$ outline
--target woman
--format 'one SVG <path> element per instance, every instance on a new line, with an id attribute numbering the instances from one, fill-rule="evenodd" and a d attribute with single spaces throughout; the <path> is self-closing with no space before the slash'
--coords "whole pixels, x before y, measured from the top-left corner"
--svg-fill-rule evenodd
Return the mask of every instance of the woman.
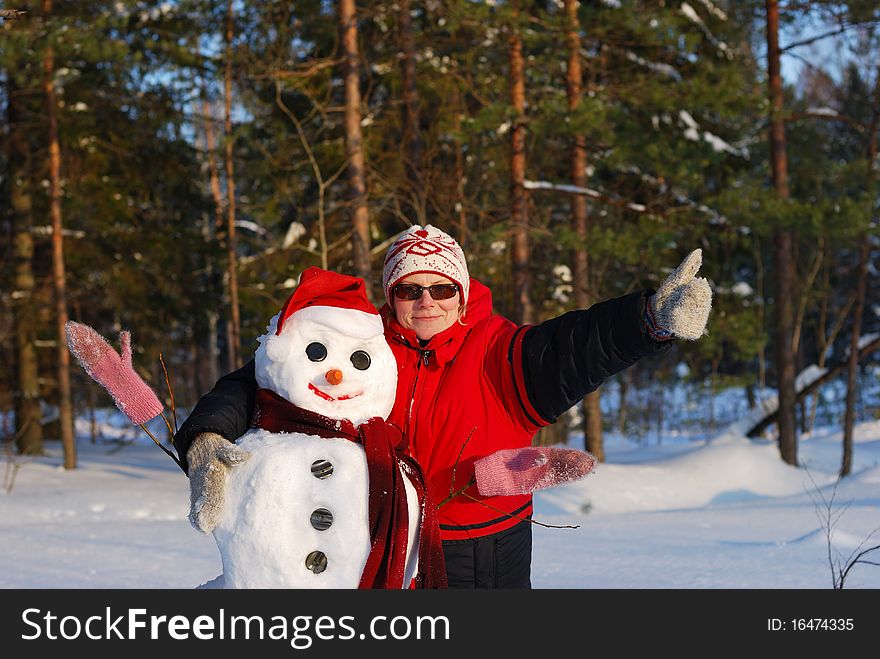
<path id="1" fill-rule="evenodd" d="M 409 440 L 411 453 L 423 468 L 434 501 L 443 501 L 470 481 L 476 460 L 501 449 L 529 446 L 536 431 L 549 424 L 611 376 L 647 355 L 665 351 L 673 338 L 697 339 L 703 334 L 712 300 L 707 280 L 693 277 L 700 265 L 700 250 L 695 250 L 656 292 L 647 290 L 599 303 L 587 310 L 574 311 L 533 326 L 519 326 L 493 313 L 490 290 L 469 276 L 464 254 L 453 238 L 429 225 L 411 227 L 389 248 L 384 264 L 383 287 L 387 303 L 381 310 L 387 339 L 398 362 L 397 398 L 389 420 L 400 427 Z M 465 495 L 454 496 L 439 508 L 439 517 L 449 588 L 530 588 L 532 495 L 481 498 L 472 486 Z M 227 441 L 236 439 L 249 427 L 256 387 L 253 362 L 220 380 L 213 390 L 201 399 L 176 436 L 176 446 L 184 465 L 189 464 L 193 507 L 189 516 L 194 526 L 209 533 L 221 508 L 225 471 L 248 456 Z"/>

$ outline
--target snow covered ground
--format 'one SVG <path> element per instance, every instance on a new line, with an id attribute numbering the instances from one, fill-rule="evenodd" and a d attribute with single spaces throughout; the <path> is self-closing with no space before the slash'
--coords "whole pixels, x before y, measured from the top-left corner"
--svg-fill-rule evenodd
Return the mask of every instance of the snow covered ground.
<path id="1" fill-rule="evenodd" d="M 751 441 L 731 431 L 707 442 L 670 439 L 647 447 L 612 434 L 606 437 L 607 462 L 583 480 L 537 494 L 535 520 L 549 525 L 580 525 L 577 529 L 535 527 L 533 575 L 534 588 L 758 589 L 832 588 L 832 577 L 824 518 L 841 458 L 840 431 L 820 428 L 799 443 L 799 456 L 806 468 L 796 469 L 781 463 L 774 442 Z M 217 576 L 221 570 L 219 553 L 212 537 L 200 534 L 188 524 L 188 483 L 177 466 L 118 413 L 107 411 L 98 418 L 102 437 L 133 438 L 132 443 L 89 442 L 88 420 L 79 420 L 79 469 L 63 471 L 59 444 L 50 441 L 46 458 L 5 458 L 0 496 L 0 546 L 5 560 L 0 579 L 1 588 L 193 588 Z M 880 461 L 880 421 L 857 425 L 852 475 L 839 483 L 830 512 L 835 522 L 831 553 L 834 560 L 844 562 L 859 549 L 880 544 Z M 846 588 L 880 588 L 880 565 L 856 565 L 847 577 Z M 880 562 L 880 550 L 867 558 Z"/>

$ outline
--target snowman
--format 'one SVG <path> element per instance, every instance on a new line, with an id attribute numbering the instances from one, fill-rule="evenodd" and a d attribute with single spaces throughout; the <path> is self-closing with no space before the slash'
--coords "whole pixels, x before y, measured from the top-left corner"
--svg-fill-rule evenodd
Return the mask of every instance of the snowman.
<path id="1" fill-rule="evenodd" d="M 252 456 L 228 474 L 221 518 L 213 532 L 223 564 L 222 586 L 228 588 L 406 588 L 418 577 L 418 585 L 427 585 L 444 571 L 435 564 L 441 549 L 433 504 L 426 505 L 426 490 L 419 466 L 407 455 L 405 437 L 385 420 L 394 405 L 397 380 L 397 363 L 385 339 L 381 318 L 366 297 L 363 280 L 311 267 L 303 273 L 300 283 L 279 314 L 272 318 L 255 354 L 257 389 L 253 427 L 235 442 Z"/>

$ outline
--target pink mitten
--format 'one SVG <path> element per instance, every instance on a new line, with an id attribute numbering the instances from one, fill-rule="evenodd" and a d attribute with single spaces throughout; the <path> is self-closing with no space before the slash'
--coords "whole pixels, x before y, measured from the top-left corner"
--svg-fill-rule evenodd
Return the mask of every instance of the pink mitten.
<path id="1" fill-rule="evenodd" d="M 69 320 L 65 327 L 69 349 L 90 377 L 100 384 L 112 397 L 118 408 L 135 424 L 142 424 L 162 413 L 163 407 L 157 396 L 132 368 L 131 359 L 130 333 L 126 331 L 120 332 L 121 356 L 112 348 L 102 336 L 89 326 Z"/>
<path id="2" fill-rule="evenodd" d="M 526 448 L 500 450 L 474 462 L 477 489 L 482 496 L 507 496 L 525 494 L 578 479 L 593 471 L 595 464 L 595 458 L 587 452 L 571 449 L 564 449 L 549 447 L 526 447 Z"/>

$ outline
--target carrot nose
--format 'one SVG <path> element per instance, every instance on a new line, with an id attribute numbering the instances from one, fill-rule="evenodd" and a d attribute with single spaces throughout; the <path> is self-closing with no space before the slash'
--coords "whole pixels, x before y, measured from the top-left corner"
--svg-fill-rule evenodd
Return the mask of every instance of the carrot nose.
<path id="1" fill-rule="evenodd" d="M 330 385 L 336 385 L 342 382 L 343 378 L 343 372 L 339 369 L 331 369 L 325 373 L 325 378 Z"/>

